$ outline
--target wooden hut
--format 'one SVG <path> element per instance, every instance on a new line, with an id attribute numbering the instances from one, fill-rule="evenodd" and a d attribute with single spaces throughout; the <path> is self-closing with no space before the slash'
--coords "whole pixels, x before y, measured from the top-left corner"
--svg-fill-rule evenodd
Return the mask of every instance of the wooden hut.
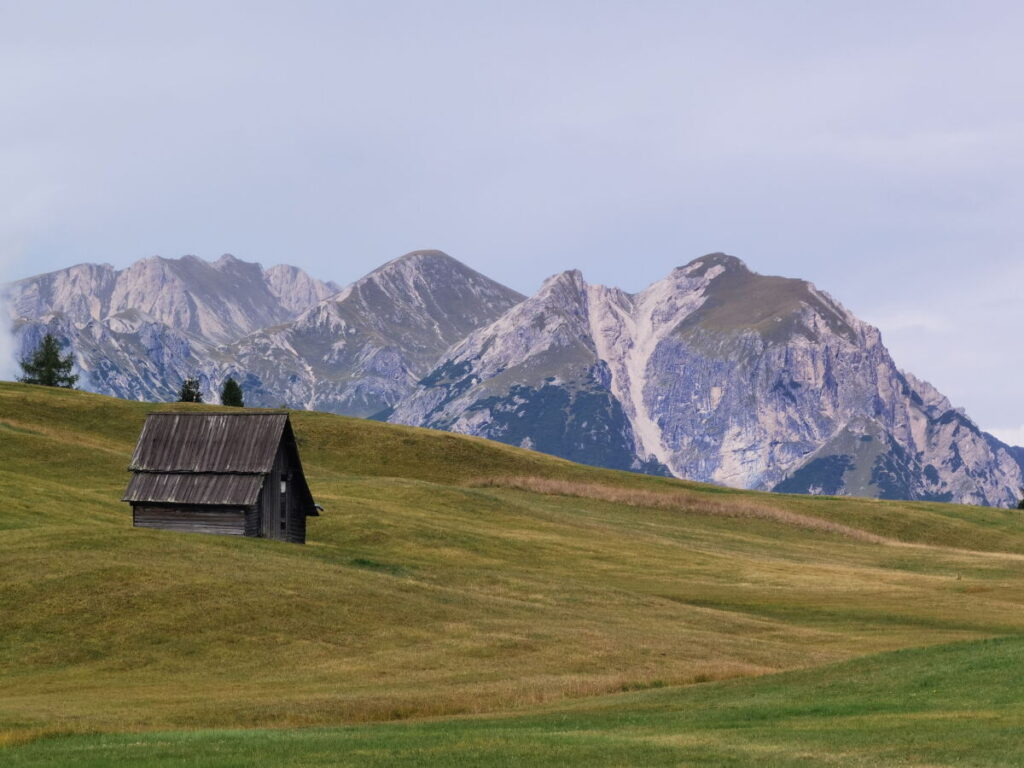
<path id="1" fill-rule="evenodd" d="M 151 413 L 147 418 L 128 469 L 133 473 L 123 499 L 132 505 L 134 526 L 192 532 L 262 537 L 298 543 L 305 543 L 306 517 L 319 515 L 303 473 L 294 434 L 287 414 L 263 413 L 184 413 Z"/>

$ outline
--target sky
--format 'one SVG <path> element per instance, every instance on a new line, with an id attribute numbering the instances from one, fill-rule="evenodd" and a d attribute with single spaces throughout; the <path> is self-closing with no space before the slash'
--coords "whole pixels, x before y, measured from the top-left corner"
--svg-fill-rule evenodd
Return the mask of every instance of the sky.
<path id="1" fill-rule="evenodd" d="M 699 255 L 720 250 L 738 256 L 757 272 L 806 278 L 879 327 L 898 364 L 934 384 L 986 428 L 1024 445 L 1024 357 L 1018 343 L 1024 310 L 1024 10 L 1020 2 L 702 2 L 588 1 L 394 2 L 20 2 L 0 0 L 0 282 L 88 261 L 124 266 L 148 255 L 217 257 L 226 251 L 251 262 L 292 264 L 342 284 L 409 250 L 436 247 L 523 293 L 532 293 L 549 274 L 578 267 L 589 281 L 638 290 Z"/>

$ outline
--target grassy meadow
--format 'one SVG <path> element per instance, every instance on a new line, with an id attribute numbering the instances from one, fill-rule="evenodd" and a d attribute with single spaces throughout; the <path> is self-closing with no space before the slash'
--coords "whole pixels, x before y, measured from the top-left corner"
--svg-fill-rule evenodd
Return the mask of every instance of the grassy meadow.
<path id="1" fill-rule="evenodd" d="M 951 505 L 769 495 L 595 469 L 478 439 L 316 413 L 292 413 L 307 476 L 324 516 L 309 521 L 308 545 L 132 529 L 129 506 L 118 501 L 128 480 L 126 465 L 147 411 L 182 406 L 132 403 L 89 394 L 3 383 L 0 387 L 0 760 L 2 765 L 553 765 L 1015 765 L 1024 761 L 1024 524 L 1021 512 Z"/>

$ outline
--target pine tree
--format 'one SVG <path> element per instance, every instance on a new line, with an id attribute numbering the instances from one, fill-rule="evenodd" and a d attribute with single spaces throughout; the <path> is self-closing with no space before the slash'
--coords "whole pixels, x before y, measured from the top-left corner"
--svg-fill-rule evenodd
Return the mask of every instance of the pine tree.
<path id="1" fill-rule="evenodd" d="M 40 344 L 32 354 L 19 362 L 24 375 L 18 380 L 23 383 L 65 388 L 73 388 L 79 377 L 71 373 L 73 365 L 73 356 L 70 352 L 66 357 L 61 357 L 61 346 L 57 339 L 51 334 L 47 333 Z"/>
<path id="2" fill-rule="evenodd" d="M 201 403 L 203 402 L 198 379 L 194 377 L 189 377 L 184 380 L 179 395 L 179 402 L 188 402 Z"/>
<path id="3" fill-rule="evenodd" d="M 243 391 L 239 384 L 232 378 L 228 378 L 223 386 L 221 394 L 221 404 L 227 406 L 244 407 Z"/>

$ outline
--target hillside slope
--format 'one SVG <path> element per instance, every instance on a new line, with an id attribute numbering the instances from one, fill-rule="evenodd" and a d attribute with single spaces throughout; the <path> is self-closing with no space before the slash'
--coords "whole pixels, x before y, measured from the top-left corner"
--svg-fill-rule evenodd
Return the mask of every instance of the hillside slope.
<path id="1" fill-rule="evenodd" d="M 678 685 L 813 666 L 874 652 L 1021 632 L 1024 627 L 1024 526 L 1017 511 L 757 494 L 586 467 L 484 440 L 316 413 L 292 414 L 313 493 L 327 511 L 310 525 L 308 546 L 131 529 L 128 507 L 118 501 L 126 483 L 128 458 L 146 412 L 162 406 L 0 383 L 0 579 L 0 731 L 27 732 L 309 725 L 522 709 L 560 700 L 651 686 Z"/>

